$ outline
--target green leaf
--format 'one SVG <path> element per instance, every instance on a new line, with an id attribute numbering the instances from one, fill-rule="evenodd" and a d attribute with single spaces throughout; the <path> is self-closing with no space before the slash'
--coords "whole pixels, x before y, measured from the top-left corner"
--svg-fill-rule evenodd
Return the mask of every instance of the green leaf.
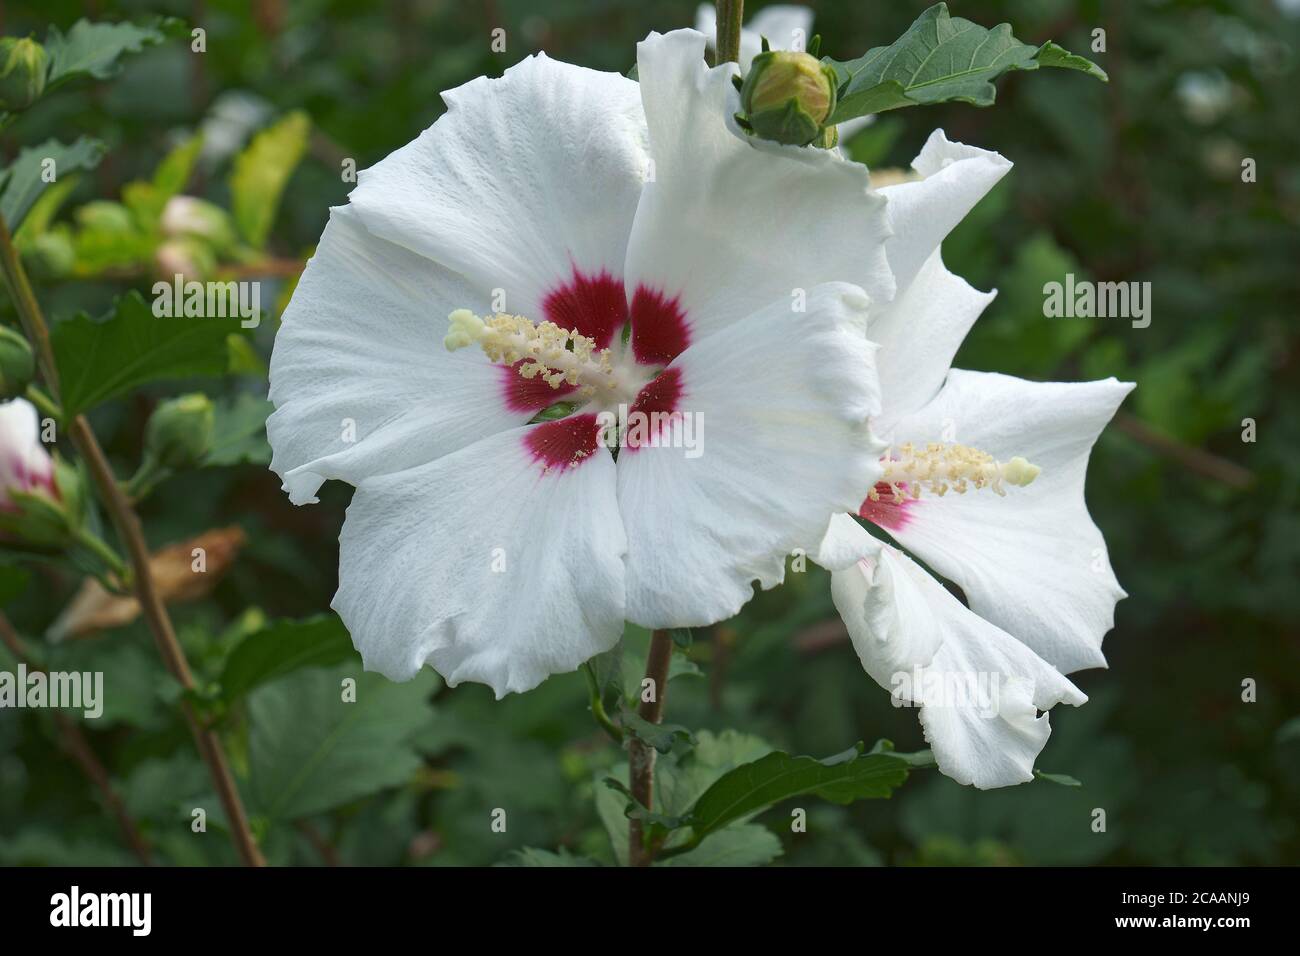
<path id="1" fill-rule="evenodd" d="M 12 235 L 18 230 L 29 210 L 45 190 L 70 172 L 96 168 L 106 149 L 100 141 L 80 136 L 71 146 L 53 139 L 22 150 L 10 165 L 0 175 L 0 212 Z"/>
<path id="2" fill-rule="evenodd" d="M 907 106 L 957 101 L 979 106 L 991 105 L 997 95 L 992 81 L 1011 70 L 1035 70 L 1042 66 L 1079 70 L 1106 82 L 1108 76 L 1097 65 L 1050 42 L 1038 47 L 1017 41 L 1006 22 L 988 30 L 968 20 L 950 17 L 946 4 L 941 2 L 923 12 L 900 38 L 888 46 L 874 48 L 855 60 L 841 62 L 823 58 L 836 72 L 840 82 L 837 106 L 828 122 L 839 123 L 851 118 Z"/>
<path id="3" fill-rule="evenodd" d="M 669 753 L 677 742 L 694 745 L 695 739 L 690 730 L 680 725 L 672 724 L 656 724 L 646 720 L 634 712 L 623 710 L 619 716 L 619 722 L 626 732 L 647 744 L 661 753 Z"/>
<path id="4" fill-rule="evenodd" d="M 932 765 L 930 753 L 898 754 L 887 741 L 880 741 L 872 751 L 865 753 L 862 742 L 842 753 L 820 760 L 806 756 L 794 756 L 778 751 L 729 771 L 712 784 L 699 798 L 687 816 L 695 835 L 693 844 L 730 823 L 750 816 L 788 798 L 810 794 L 841 804 L 864 798 L 887 798 L 906 780 L 910 770 Z"/>
<path id="5" fill-rule="evenodd" d="M 175 146 L 156 167 L 152 180 L 152 185 L 162 197 L 169 198 L 180 193 L 189 181 L 203 144 L 202 135 L 196 135 Z"/>
<path id="6" fill-rule="evenodd" d="M 1040 47 L 1034 56 L 1039 66 L 1043 66 L 1068 69 L 1084 72 L 1103 82 L 1108 82 L 1108 75 L 1094 62 L 1084 57 L 1071 53 L 1052 41 L 1048 41 Z"/>
<path id="7" fill-rule="evenodd" d="M 222 698 L 228 702 L 236 700 L 258 687 L 297 670 L 310 667 L 332 666 L 354 658 L 355 654 L 350 636 L 342 623 L 335 615 L 330 614 L 297 621 L 291 620 L 279 621 L 244 638 L 234 649 L 226 660 L 220 680 Z"/>
<path id="8" fill-rule="evenodd" d="M 164 208 L 169 200 L 180 193 L 189 181 L 202 146 L 202 136 L 193 136 L 172 149 L 157 166 L 151 180 L 128 182 L 122 189 L 123 200 L 139 225 L 152 233 L 157 231 Z"/>
<path id="9" fill-rule="evenodd" d="M 654 811 L 641 804 L 632 793 L 628 786 L 616 777 L 605 777 L 603 781 L 605 787 L 622 795 L 627 800 L 622 813 L 626 818 L 639 820 L 646 824 L 651 831 L 664 835 L 671 831 L 687 826 L 687 818 Z"/>
<path id="10" fill-rule="evenodd" d="M 220 399 L 215 406 L 215 418 L 211 449 L 202 462 L 208 466 L 229 466 L 241 464 L 268 464 L 271 459 L 271 449 L 266 436 L 265 421 L 275 408 L 270 401 L 244 392 L 232 399 Z"/>
<path id="11" fill-rule="evenodd" d="M 436 674 L 426 668 L 412 681 L 398 685 L 377 674 L 361 672 L 359 662 L 334 669 L 303 669 L 257 689 L 248 697 L 248 711 L 252 729 L 249 742 L 250 786 L 255 810 L 274 821 L 300 819 L 409 781 L 423 763 L 411 740 L 432 716 L 427 699 L 437 682 Z M 342 699 L 342 682 L 349 678 L 356 680 L 354 703 Z"/>
<path id="12" fill-rule="evenodd" d="M 623 668 L 623 642 L 621 639 L 614 647 L 593 657 L 587 662 L 602 700 L 607 704 L 611 704 L 621 699 L 624 693 L 623 686 L 624 673 Z"/>
<path id="13" fill-rule="evenodd" d="M 49 71 L 47 75 L 47 91 L 73 79 L 86 76 L 101 80 L 112 77 L 120 67 L 119 61 L 124 55 L 141 51 L 146 46 L 161 43 L 169 32 L 179 27 L 180 21 L 170 18 L 159 18 L 151 25 L 139 26 L 129 23 L 93 23 L 85 19 L 78 20 L 65 35 L 55 26 L 50 27 L 44 45 L 49 58 Z"/>
<path id="14" fill-rule="evenodd" d="M 710 835 L 697 846 L 688 852 L 663 860 L 661 865 L 675 867 L 745 867 L 760 866 L 770 862 L 780 856 L 783 850 L 779 839 L 767 829 L 757 824 L 744 824 L 730 827 Z"/>
<path id="15" fill-rule="evenodd" d="M 296 110 L 256 135 L 248 146 L 236 157 L 229 183 L 232 196 L 232 209 L 236 223 L 242 235 L 250 244 L 259 249 L 264 246 L 276 214 L 283 189 L 306 150 L 311 123 L 305 113 Z"/>
<path id="16" fill-rule="evenodd" d="M 31 577 L 30 572 L 26 569 L 11 565 L 0 565 L 0 606 L 7 606 L 27 591 Z"/>
<path id="17" fill-rule="evenodd" d="M 227 319 L 207 317 L 156 317 L 138 292 L 132 291 L 118 299 L 112 311 L 98 320 L 82 314 L 54 326 L 52 340 L 61 381 L 63 409 L 69 417 L 150 382 L 198 376 L 216 376 L 227 372 L 227 336 L 240 333 L 238 316 Z"/>
<path id="18" fill-rule="evenodd" d="M 1044 781 L 1067 787 L 1082 787 L 1082 782 L 1071 776 L 1062 774 L 1048 773 L 1036 769 L 1034 772 L 1035 779 Z"/>
<path id="19" fill-rule="evenodd" d="M 33 244 L 33 240 L 47 233 L 60 209 L 80 180 L 80 176 L 73 174 L 59 177 L 56 183 L 50 184 L 31 205 L 23 220 L 22 227 L 14 233 L 14 239 L 19 248 Z"/>

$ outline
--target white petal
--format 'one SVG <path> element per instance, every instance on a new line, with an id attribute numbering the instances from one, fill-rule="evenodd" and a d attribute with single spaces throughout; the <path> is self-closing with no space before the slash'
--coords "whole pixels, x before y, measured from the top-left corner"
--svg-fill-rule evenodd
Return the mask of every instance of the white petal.
<path id="1" fill-rule="evenodd" d="M 623 448 L 618 461 L 620 507 L 628 533 L 628 619 L 647 627 L 702 626 L 730 617 L 751 597 L 755 579 L 766 589 L 782 581 L 786 557 L 795 549 L 820 541 L 832 513 L 850 510 L 879 475 L 880 444 L 870 435 L 867 419 L 880 402 L 870 370 L 873 347 L 862 331 L 866 301 L 860 289 L 840 283 L 812 289 L 806 313 L 796 314 L 783 300 L 690 346 L 660 378 L 680 384 L 680 400 L 669 406 L 704 424 L 699 456 L 690 458 L 683 447 L 683 419 L 677 419 L 661 433 L 661 447 Z"/>
<path id="2" fill-rule="evenodd" d="M 986 489 L 938 497 L 928 494 L 904 504 L 889 530 L 896 539 L 941 574 L 960 585 L 974 611 L 1018 638 L 1062 672 L 1106 665 L 1101 646 L 1104 634 L 1114 625 L 1114 605 L 1125 595 L 1112 572 L 1103 537 L 1086 510 L 1084 485 L 1089 454 L 1098 435 L 1132 386 L 1112 379 L 1085 383 L 1037 383 L 997 374 L 954 370 L 936 399 L 920 411 L 897 423 L 895 440 L 921 444 L 951 435 L 952 440 L 988 453 L 1003 462 L 1020 455 L 1043 470 L 1027 487 L 1010 487 L 1003 498 Z"/>
<path id="3" fill-rule="evenodd" d="M 887 246 L 888 259 L 900 292 L 910 284 L 947 235 L 991 188 L 1008 172 L 1012 164 L 998 153 L 948 141 L 942 130 L 935 130 L 911 165 L 923 176 L 923 180 L 884 187 L 879 191 L 889 199 L 889 218 L 894 234 Z"/>
<path id="4" fill-rule="evenodd" d="M 974 289 L 964 280 L 948 271 L 937 248 L 925 262 L 916 277 L 892 302 L 873 312 L 868 328 L 868 336 L 880 345 L 877 361 L 883 400 L 882 414 L 872 423 L 878 434 L 888 440 L 899 418 L 922 407 L 938 393 L 951 366 L 952 359 L 974 322 L 995 296 L 997 292 L 982 293 Z"/>
<path id="5" fill-rule="evenodd" d="M 873 557 L 881 546 L 881 542 L 870 534 L 849 514 L 837 513 L 831 517 L 824 535 L 813 557 L 814 562 L 827 570 L 838 571 L 852 567 L 864 558 Z"/>
<path id="6" fill-rule="evenodd" d="M 362 173 L 351 197 L 370 231 L 433 258 L 467 276 L 484 297 L 497 288 L 505 291 L 503 310 L 541 320 L 547 294 L 574 275 L 620 277 L 628 237 L 646 169 L 645 132 L 637 83 L 628 78 L 562 63 L 539 53 L 508 69 L 500 79 L 480 77 L 443 95 L 449 110 L 414 141 Z"/>
<path id="7" fill-rule="evenodd" d="M 791 4 L 774 4 L 760 9 L 748 22 L 742 32 L 742 53 L 746 52 L 746 39 L 753 45 L 748 58 L 742 57 L 743 70 L 747 70 L 750 61 L 761 49 L 761 41 L 765 36 L 773 50 L 806 49 L 812 34 L 813 10 L 807 6 Z"/>
<path id="8" fill-rule="evenodd" d="M 11 489 L 27 492 L 38 486 L 53 487 L 53 462 L 40 440 L 40 418 L 36 407 L 22 397 L 0 403 L 0 506 L 7 500 L 6 490 Z"/>
<path id="9" fill-rule="evenodd" d="M 365 477 L 419 465 L 492 433 L 525 422 L 534 411 L 510 411 L 503 399 L 502 370 L 491 367 L 482 353 L 450 353 L 442 346 L 449 311 L 472 302 L 465 280 L 426 259 L 368 233 L 351 207 L 336 208 L 283 316 L 270 363 L 270 398 L 277 408 L 266 424 L 274 455 L 271 466 L 296 504 L 312 502 L 322 481 L 332 477 L 356 484 Z"/>
<path id="10" fill-rule="evenodd" d="M 1078 706 L 1088 699 L 1074 685 L 1007 633 L 974 614 L 909 558 L 892 548 L 883 547 L 877 559 L 833 575 L 833 594 L 867 673 L 892 692 L 897 700 L 921 705 L 919 717 L 942 773 L 983 790 L 1032 780 L 1034 762 L 1050 734 L 1047 715 L 1036 716 L 1060 702 Z"/>
<path id="11" fill-rule="evenodd" d="M 421 467 L 364 481 L 354 495 L 340 540 L 340 585 L 332 604 L 348 627 L 367 667 L 395 680 L 408 680 L 427 662 L 452 685 L 465 681 L 487 683 L 498 695 L 529 690 L 551 674 L 571 671 L 617 642 L 623 629 L 625 537 L 616 506 L 614 461 L 605 449 L 595 447 L 593 415 L 502 432 Z M 559 463 L 538 457 L 537 440 L 565 442 L 579 424 L 585 425 L 591 453 Z"/>
<path id="12" fill-rule="evenodd" d="M 695 31 L 683 30 L 663 35 L 654 34 L 638 45 L 638 71 L 654 161 L 654 176 L 643 192 L 628 250 L 626 281 L 632 300 L 634 347 L 643 335 L 660 342 L 668 333 L 653 326 L 668 321 L 652 309 L 643 321 L 637 293 L 672 302 L 688 331 L 684 341 L 694 341 L 779 299 L 790 302 L 820 282 L 845 281 L 859 285 L 877 303 L 893 296 L 893 282 L 882 247 L 889 232 L 881 196 L 869 190 L 866 167 L 845 161 L 832 151 L 757 141 L 737 128 L 732 117 L 740 105 L 733 85 L 734 63 L 709 69 L 703 61 L 705 38 Z M 681 350 L 678 343 L 656 351 L 669 359 Z"/>
<path id="13" fill-rule="evenodd" d="M 929 664 L 944 638 L 938 608 L 934 604 L 934 596 L 911 579 L 912 574 L 929 577 L 911 561 L 895 556 L 896 552 L 877 543 L 875 553 L 846 568 L 832 571 L 832 598 L 843 620 L 864 669 L 881 686 L 892 691 L 897 687 L 897 676 Z"/>

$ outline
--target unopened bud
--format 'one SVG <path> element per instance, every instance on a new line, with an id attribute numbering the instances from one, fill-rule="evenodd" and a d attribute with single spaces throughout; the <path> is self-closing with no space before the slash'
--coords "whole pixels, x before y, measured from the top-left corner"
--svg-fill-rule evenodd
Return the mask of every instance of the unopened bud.
<path id="1" fill-rule="evenodd" d="M 159 405 L 149 420 L 146 429 L 145 453 L 147 458 L 156 465 L 171 469 L 187 468 L 198 464 L 211 448 L 214 426 L 214 409 L 209 397 L 200 393 L 194 393 L 167 400 Z"/>
<path id="2" fill-rule="evenodd" d="M 741 100 L 745 119 L 755 134 L 763 138 L 790 145 L 807 145 L 823 134 L 823 125 L 835 108 L 837 83 L 834 71 L 809 54 L 801 51 L 774 50 L 761 53 L 755 57 L 741 89 Z"/>
<path id="3" fill-rule="evenodd" d="M 18 39 L 6 37 L 0 39 L 0 109 L 18 111 L 26 108 L 41 95 L 45 87 L 48 62 L 46 51 L 40 44 L 30 38 Z"/>

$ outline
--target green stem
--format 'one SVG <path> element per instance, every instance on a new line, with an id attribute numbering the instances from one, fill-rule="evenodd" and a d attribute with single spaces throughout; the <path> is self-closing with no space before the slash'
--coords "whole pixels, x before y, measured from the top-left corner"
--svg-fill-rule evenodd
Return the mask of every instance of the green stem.
<path id="1" fill-rule="evenodd" d="M 589 703 L 590 709 L 596 721 L 616 743 L 622 743 L 624 738 L 622 730 L 617 726 L 609 716 L 603 704 L 601 690 L 594 671 L 589 663 L 583 663 L 582 669 L 588 685 L 590 699 Z"/>
<path id="2" fill-rule="evenodd" d="M 131 573 L 123 559 L 105 541 L 84 528 L 79 528 L 74 536 L 77 542 L 101 560 L 110 570 L 122 587 L 129 587 L 131 582 Z"/>
<path id="3" fill-rule="evenodd" d="M 34 349 L 39 370 L 49 392 L 57 399 L 60 391 L 58 373 L 48 331 L 29 281 L 13 242 L 7 225 L 0 217 L 0 267 L 25 334 Z"/>
<path id="4" fill-rule="evenodd" d="M 172 474 L 170 469 L 158 464 L 147 452 L 136 472 L 123 486 L 124 492 L 133 505 L 145 498 L 154 488 Z"/>
<path id="5" fill-rule="evenodd" d="M 716 3 L 717 19 L 717 28 L 715 44 L 716 64 L 728 62 L 739 62 L 741 29 L 743 16 L 743 0 L 720 0 Z"/>
<path id="6" fill-rule="evenodd" d="M 32 383 L 25 389 L 24 397 L 46 416 L 52 418 L 57 422 L 62 422 L 63 412 L 61 407 L 43 391 Z"/>

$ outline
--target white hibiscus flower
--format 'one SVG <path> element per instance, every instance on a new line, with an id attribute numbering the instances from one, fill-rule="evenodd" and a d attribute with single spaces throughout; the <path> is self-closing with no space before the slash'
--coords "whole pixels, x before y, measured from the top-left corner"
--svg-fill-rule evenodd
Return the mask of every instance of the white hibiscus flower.
<path id="1" fill-rule="evenodd" d="M 1085 507 L 1083 488 L 1090 449 L 1132 385 L 1110 380 L 1076 384 L 1032 382 L 995 374 L 950 369 L 953 356 L 974 321 L 994 296 L 978 292 L 945 268 L 938 248 L 945 235 L 1011 167 L 999 154 L 950 142 L 937 130 L 912 164 L 922 179 L 883 188 L 894 233 L 886 247 L 899 289 L 893 303 L 873 313 L 867 334 L 881 346 L 876 359 L 884 404 L 872 427 L 891 444 L 882 460 L 886 472 L 857 513 L 964 591 L 969 609 L 902 552 L 869 536 L 851 517 L 839 517 L 823 545 L 823 558 L 841 568 L 847 555 L 875 547 L 875 553 L 832 574 L 833 596 L 866 671 L 901 701 L 920 706 L 921 723 L 943 773 L 984 789 L 1028 781 L 1050 731 L 1046 711 L 1056 703 L 1081 704 L 1087 699 L 1063 674 L 1106 664 L 1100 648 L 1123 593 L 1111 569 L 1103 539 Z"/>
<path id="2" fill-rule="evenodd" d="M 369 667 L 401 681 L 429 663 L 448 680 L 489 683 L 500 697 L 572 668 L 617 643 L 625 619 L 650 628 L 705 625 L 734 615 L 753 591 L 780 583 L 788 552 L 823 538 L 830 514 L 854 509 L 881 475 L 881 451 L 866 422 L 881 410 L 865 328 L 867 304 L 889 300 L 894 285 L 883 248 L 889 230 L 882 198 L 869 189 L 866 170 L 825 151 L 757 143 L 736 126 L 735 65 L 706 68 L 704 36 L 685 29 L 638 44 L 638 82 L 535 56 L 494 79 L 479 78 L 444 95 L 449 111 L 419 137 L 362 174 L 347 206 L 336 209 L 284 315 L 271 363 L 273 466 L 294 503 L 311 503 L 324 480 L 340 479 L 356 487 L 341 537 L 340 586 L 333 602 Z M 599 443 L 600 414 L 621 407 L 664 414 L 658 443 L 630 440 L 615 457 Z M 703 453 L 693 458 L 674 446 L 689 414 L 705 424 Z M 539 412 L 563 399 L 578 406 L 564 418 L 528 425 Z"/>

